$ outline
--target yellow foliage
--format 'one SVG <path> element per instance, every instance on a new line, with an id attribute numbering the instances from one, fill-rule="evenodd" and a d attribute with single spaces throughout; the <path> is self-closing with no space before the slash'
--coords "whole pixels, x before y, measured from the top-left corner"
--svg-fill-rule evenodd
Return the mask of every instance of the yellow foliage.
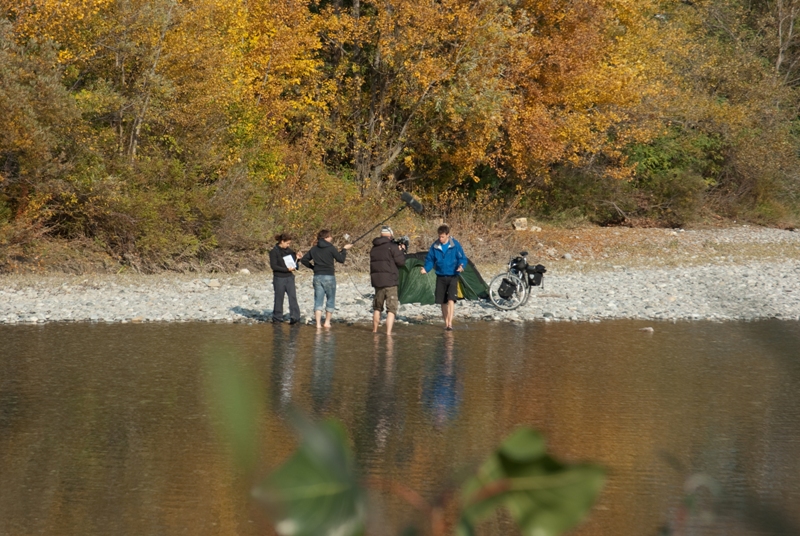
<path id="1" fill-rule="evenodd" d="M 339 202 L 350 203 L 360 194 L 381 200 L 385 188 L 399 184 L 430 192 L 444 192 L 442 202 L 456 205 L 485 187 L 512 194 L 535 185 L 551 185 L 564 169 L 587 171 L 587 176 L 625 180 L 637 175 L 628 157 L 630 147 L 651 142 L 676 126 L 724 138 L 738 173 L 790 174 L 794 148 L 786 112 L 796 99 L 785 81 L 796 63 L 758 56 L 747 31 L 728 28 L 729 40 L 709 37 L 710 14 L 723 5 L 740 26 L 748 14 L 743 4 L 717 0 L 523 0 L 385 0 L 370 3 L 310 2 L 303 0 L 0 0 L 0 10 L 18 43 L 55 42 L 54 60 L 72 111 L 33 119 L 11 104 L 6 111 L 6 144 L 0 154 L 13 154 L 26 178 L 38 174 L 20 155 L 48 155 L 47 173 L 58 187 L 13 190 L 13 207 L 45 212 L 56 204 L 69 216 L 106 214 L 109 198 L 120 202 L 135 189 L 160 192 L 174 188 L 201 197 L 225 181 L 254 192 L 252 204 L 268 202 L 299 221 L 301 212 L 321 207 L 309 189 L 319 175 L 338 174 Z M 760 13 L 765 40 L 776 38 L 775 15 Z M 112 176 L 126 177 L 100 197 L 91 188 Z M 780 159 L 747 144 L 759 136 L 775 147 Z M 158 203 L 183 203 L 178 215 L 197 202 L 166 194 Z M 79 114 L 80 119 L 50 130 L 46 121 Z M 36 86 L 20 77 L 20 87 Z M 0 176 L 6 188 L 10 171 Z"/>

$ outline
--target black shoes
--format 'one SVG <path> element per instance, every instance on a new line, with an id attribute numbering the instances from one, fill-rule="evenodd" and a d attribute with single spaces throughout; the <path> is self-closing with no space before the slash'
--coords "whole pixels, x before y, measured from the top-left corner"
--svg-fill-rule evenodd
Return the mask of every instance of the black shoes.
<path id="1" fill-rule="evenodd" d="M 270 322 L 274 324 L 279 324 L 284 322 L 284 320 L 282 319 L 271 318 Z M 292 319 L 288 322 L 291 326 L 292 325 L 300 323 L 300 319 Z"/>

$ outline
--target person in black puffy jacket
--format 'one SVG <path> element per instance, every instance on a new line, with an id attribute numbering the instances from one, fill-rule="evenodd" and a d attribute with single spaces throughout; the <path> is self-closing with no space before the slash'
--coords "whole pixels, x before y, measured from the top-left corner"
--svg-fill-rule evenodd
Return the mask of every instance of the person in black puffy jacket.
<path id="1" fill-rule="evenodd" d="M 380 320 L 380 316 L 385 304 L 387 312 L 386 325 L 387 335 L 390 335 L 399 306 L 398 292 L 399 274 L 399 268 L 405 264 L 405 257 L 402 250 L 404 247 L 397 244 L 392 240 L 393 233 L 390 227 L 384 225 L 381 230 L 381 236 L 374 239 L 372 248 L 370 252 L 370 269 L 371 283 L 375 290 L 375 296 L 373 302 L 373 332 L 377 333 Z"/>

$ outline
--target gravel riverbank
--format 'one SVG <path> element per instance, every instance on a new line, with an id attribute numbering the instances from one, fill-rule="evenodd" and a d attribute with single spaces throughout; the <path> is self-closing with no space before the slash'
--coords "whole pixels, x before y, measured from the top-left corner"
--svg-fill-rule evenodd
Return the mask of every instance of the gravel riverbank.
<path id="1" fill-rule="evenodd" d="M 541 236 L 531 236 L 531 258 L 548 266 L 544 290 L 535 289 L 527 305 L 515 311 L 499 311 L 487 302 L 458 302 L 455 324 L 476 321 L 596 321 L 604 319 L 685 320 L 751 320 L 773 318 L 800 321 L 800 232 L 739 227 L 728 229 L 677 231 L 658 229 L 581 231 L 583 242 L 575 235 L 572 243 L 559 251 L 550 244 L 566 244 L 566 240 L 544 243 Z M 82 322 L 259 322 L 270 318 L 273 298 L 270 273 L 193 275 L 166 273 L 155 275 L 10 275 L 0 277 L 0 324 L 77 321 Z M 367 274 L 355 272 L 356 267 L 346 267 L 338 274 L 337 307 L 334 322 L 371 323 L 371 290 Z M 439 306 L 402 305 L 398 319 L 400 323 L 441 323 Z M 304 321 L 313 317 L 313 294 L 310 271 L 304 270 L 297 277 L 298 297 Z M 501 265 L 477 265 L 487 282 L 502 269 Z M 602 238 L 606 246 L 597 250 Z"/>

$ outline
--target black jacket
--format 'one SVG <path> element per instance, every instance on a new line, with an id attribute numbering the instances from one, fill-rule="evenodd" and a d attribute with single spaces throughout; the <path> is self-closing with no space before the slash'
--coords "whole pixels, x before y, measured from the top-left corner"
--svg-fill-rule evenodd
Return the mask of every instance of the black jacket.
<path id="1" fill-rule="evenodd" d="M 299 261 L 304 265 L 313 269 L 314 275 L 335 275 L 334 260 L 344 264 L 346 258 L 347 250 L 338 251 L 334 245 L 326 240 L 319 240 L 317 245 L 312 247 Z"/>
<path id="2" fill-rule="evenodd" d="M 403 266 L 405 262 L 405 256 L 402 252 L 397 244 L 392 241 L 389 237 L 381 236 L 373 240 L 373 247 L 370 252 L 370 267 L 371 283 L 373 287 L 378 288 L 397 286 L 399 282 L 399 267 Z"/>
<path id="3" fill-rule="evenodd" d="M 269 253 L 270 265 L 274 277 L 293 277 L 294 275 L 287 267 L 283 259 L 284 256 L 290 256 L 294 259 L 296 259 L 296 253 L 290 248 L 280 248 L 277 243 Z"/>

